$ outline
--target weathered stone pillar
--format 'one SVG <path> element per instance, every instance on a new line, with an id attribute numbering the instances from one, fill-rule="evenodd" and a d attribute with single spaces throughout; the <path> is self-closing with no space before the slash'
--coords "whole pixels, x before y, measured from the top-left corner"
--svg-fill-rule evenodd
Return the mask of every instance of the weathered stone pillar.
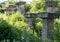
<path id="1" fill-rule="evenodd" d="M 54 19 L 45 19 L 47 18 L 43 19 L 43 23 L 42 21 L 43 25 L 42 30 L 42 40 L 45 42 L 46 42 L 46 40 L 50 41 L 48 40 L 53 40 L 53 27 Z"/>
<path id="2" fill-rule="evenodd" d="M 22 13 L 20 14 L 25 14 L 25 10 L 24 5 L 20 5 L 22 6 L 19 6 L 19 11 Z"/>
<path id="3" fill-rule="evenodd" d="M 35 20 L 33 19 L 35 19 L 37 15 L 33 13 L 29 13 L 24 15 L 26 17 L 27 27 L 33 29 L 34 29 L 34 26 L 33 27 L 32 24 L 34 25 L 34 24 Z"/>
<path id="4" fill-rule="evenodd" d="M 31 26 L 31 19 L 27 18 L 26 17 L 27 27 L 28 28 L 32 27 Z"/>
<path id="5" fill-rule="evenodd" d="M 43 22 L 41 23 L 43 23 L 42 32 L 42 38 L 43 42 L 47 42 L 45 41 L 50 42 L 51 42 L 52 39 L 53 41 L 53 28 L 54 18 L 56 18 L 52 15 L 56 13 L 56 8 L 58 3 L 57 2 L 57 1 L 50 0 L 46 0 L 45 5 L 46 3 L 46 6 L 47 10 L 46 8 L 47 13 L 48 13 L 46 18 L 43 18 Z M 49 15 L 49 13 L 50 13 L 50 14 Z"/>
<path id="6" fill-rule="evenodd" d="M 25 4 L 27 3 L 23 1 L 21 1 L 16 3 L 17 7 L 17 9 L 20 13 L 24 15 L 25 13 L 24 3 Z"/>
<path id="7" fill-rule="evenodd" d="M 42 33 L 42 40 L 45 42 L 47 39 L 47 19 L 43 19 L 42 24 L 43 22 Z"/>
<path id="8" fill-rule="evenodd" d="M 51 40 L 53 40 L 53 33 L 54 23 L 54 19 L 47 19 L 47 38 Z"/>

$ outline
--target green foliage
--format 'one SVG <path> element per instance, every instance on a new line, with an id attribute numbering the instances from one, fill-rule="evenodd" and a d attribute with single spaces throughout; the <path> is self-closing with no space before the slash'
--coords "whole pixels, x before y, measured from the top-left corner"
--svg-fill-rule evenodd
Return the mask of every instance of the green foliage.
<path id="1" fill-rule="evenodd" d="M 36 18 L 36 31 L 38 36 L 41 37 L 42 33 L 42 19 L 40 18 Z"/>
<path id="2" fill-rule="evenodd" d="M 60 40 L 60 18 L 58 19 L 56 19 L 54 23 L 54 38 L 55 42 L 59 42 Z"/>
<path id="3" fill-rule="evenodd" d="M 20 35 L 21 35 L 22 32 L 25 27 L 26 27 L 26 23 L 24 22 L 24 17 L 22 15 L 17 12 L 17 13 L 15 13 L 9 16 L 6 16 L 2 14 L 0 16 L 1 19 L 0 19 L 0 33 L 1 35 L 0 35 L 0 39 L 20 39 L 21 37 Z M 3 31 L 3 32 L 2 32 Z M 1 33 L 2 33 L 2 34 Z"/>
<path id="4" fill-rule="evenodd" d="M 4 39 L 15 39 L 15 40 L 21 41 L 21 42 L 26 42 L 26 41 L 29 41 L 29 42 L 37 42 L 37 41 L 40 42 L 41 38 L 37 36 L 37 33 L 36 32 L 33 34 L 33 31 L 31 29 L 26 29 L 26 23 L 25 23 L 25 18 L 20 13 L 17 12 L 11 15 L 8 16 L 6 16 L 2 14 L 0 16 L 1 19 L 0 19 L 0 38 L 1 40 L 4 40 Z M 32 38 L 32 37 L 34 37 Z M 37 20 L 38 21 L 38 20 Z M 39 27 L 38 27 L 39 28 Z M 33 39 L 34 38 L 34 39 Z"/>
<path id="5" fill-rule="evenodd" d="M 13 30 L 13 26 L 12 26 L 6 22 L 6 21 L 1 18 L 0 21 L 0 40 L 7 39 L 12 39 L 16 36 L 13 34 L 15 34 Z"/>
<path id="6" fill-rule="evenodd" d="M 44 4 L 44 0 L 39 0 L 41 1 L 33 1 L 30 5 L 31 7 L 30 12 L 34 12 L 32 13 L 37 12 L 43 12 L 44 10 L 44 6 L 45 8 Z"/>
<path id="7" fill-rule="evenodd" d="M 22 42 L 27 42 L 25 41 L 30 42 L 42 42 L 41 38 L 36 35 L 36 33 L 33 34 L 31 29 L 24 29 L 23 33 L 22 34 Z M 27 32 L 27 30 L 28 30 L 28 31 Z"/>
<path id="8" fill-rule="evenodd" d="M 4 13 L 4 9 L 3 11 L 0 7 L 0 13 Z"/>
<path id="9" fill-rule="evenodd" d="M 25 7 L 25 11 L 26 13 L 30 11 L 31 7 L 30 4 L 26 4 Z"/>

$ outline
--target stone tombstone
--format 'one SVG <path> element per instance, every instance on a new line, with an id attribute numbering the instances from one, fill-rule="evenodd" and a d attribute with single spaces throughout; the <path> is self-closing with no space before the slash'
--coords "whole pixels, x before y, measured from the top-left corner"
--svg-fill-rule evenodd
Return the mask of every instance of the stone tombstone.
<path id="1" fill-rule="evenodd" d="M 35 19 L 36 15 L 35 13 L 26 13 L 28 14 L 24 14 L 24 15 L 26 19 L 27 24 L 27 28 L 29 28 L 33 29 L 34 27 L 30 24 L 33 24 L 31 23 L 35 21 L 32 19 Z"/>
<path id="2" fill-rule="evenodd" d="M 47 1 L 45 2 L 47 11 L 46 10 L 47 14 L 46 12 L 47 15 L 45 16 L 49 16 L 44 18 L 43 19 L 42 24 L 43 22 L 42 33 L 42 38 L 43 42 L 47 42 L 45 41 L 50 40 L 49 42 L 52 42 L 53 38 L 53 30 L 54 26 L 53 28 L 54 20 L 57 16 L 56 13 L 56 8 L 58 4 L 58 2 L 56 1 Z"/>
<path id="3" fill-rule="evenodd" d="M 4 15 L 9 15 L 10 11 L 10 10 L 6 8 L 2 9 L 4 10 Z"/>
<path id="4" fill-rule="evenodd" d="M 25 15 L 27 24 L 27 28 L 31 28 L 31 21 L 30 14 L 26 14 L 28 15 Z M 27 18 L 27 16 L 28 16 L 28 17 Z"/>
<path id="5" fill-rule="evenodd" d="M 20 13 L 24 15 L 25 13 L 24 3 L 25 4 L 27 3 L 23 1 L 21 1 L 16 3 L 17 7 L 17 9 Z"/>
<path id="6" fill-rule="evenodd" d="M 17 7 L 15 6 L 17 5 L 11 4 L 10 4 L 5 7 L 12 11 L 15 11 L 13 10 Z"/>
<path id="7" fill-rule="evenodd" d="M 47 12 L 51 13 L 55 13 L 58 1 L 48 1 L 44 2 L 46 3 Z"/>
<path id="8" fill-rule="evenodd" d="M 13 12 L 14 12 L 14 10 L 16 7 L 16 5 L 12 4 L 10 4 L 6 6 L 3 10 L 4 10 L 6 15 L 8 15 Z"/>

